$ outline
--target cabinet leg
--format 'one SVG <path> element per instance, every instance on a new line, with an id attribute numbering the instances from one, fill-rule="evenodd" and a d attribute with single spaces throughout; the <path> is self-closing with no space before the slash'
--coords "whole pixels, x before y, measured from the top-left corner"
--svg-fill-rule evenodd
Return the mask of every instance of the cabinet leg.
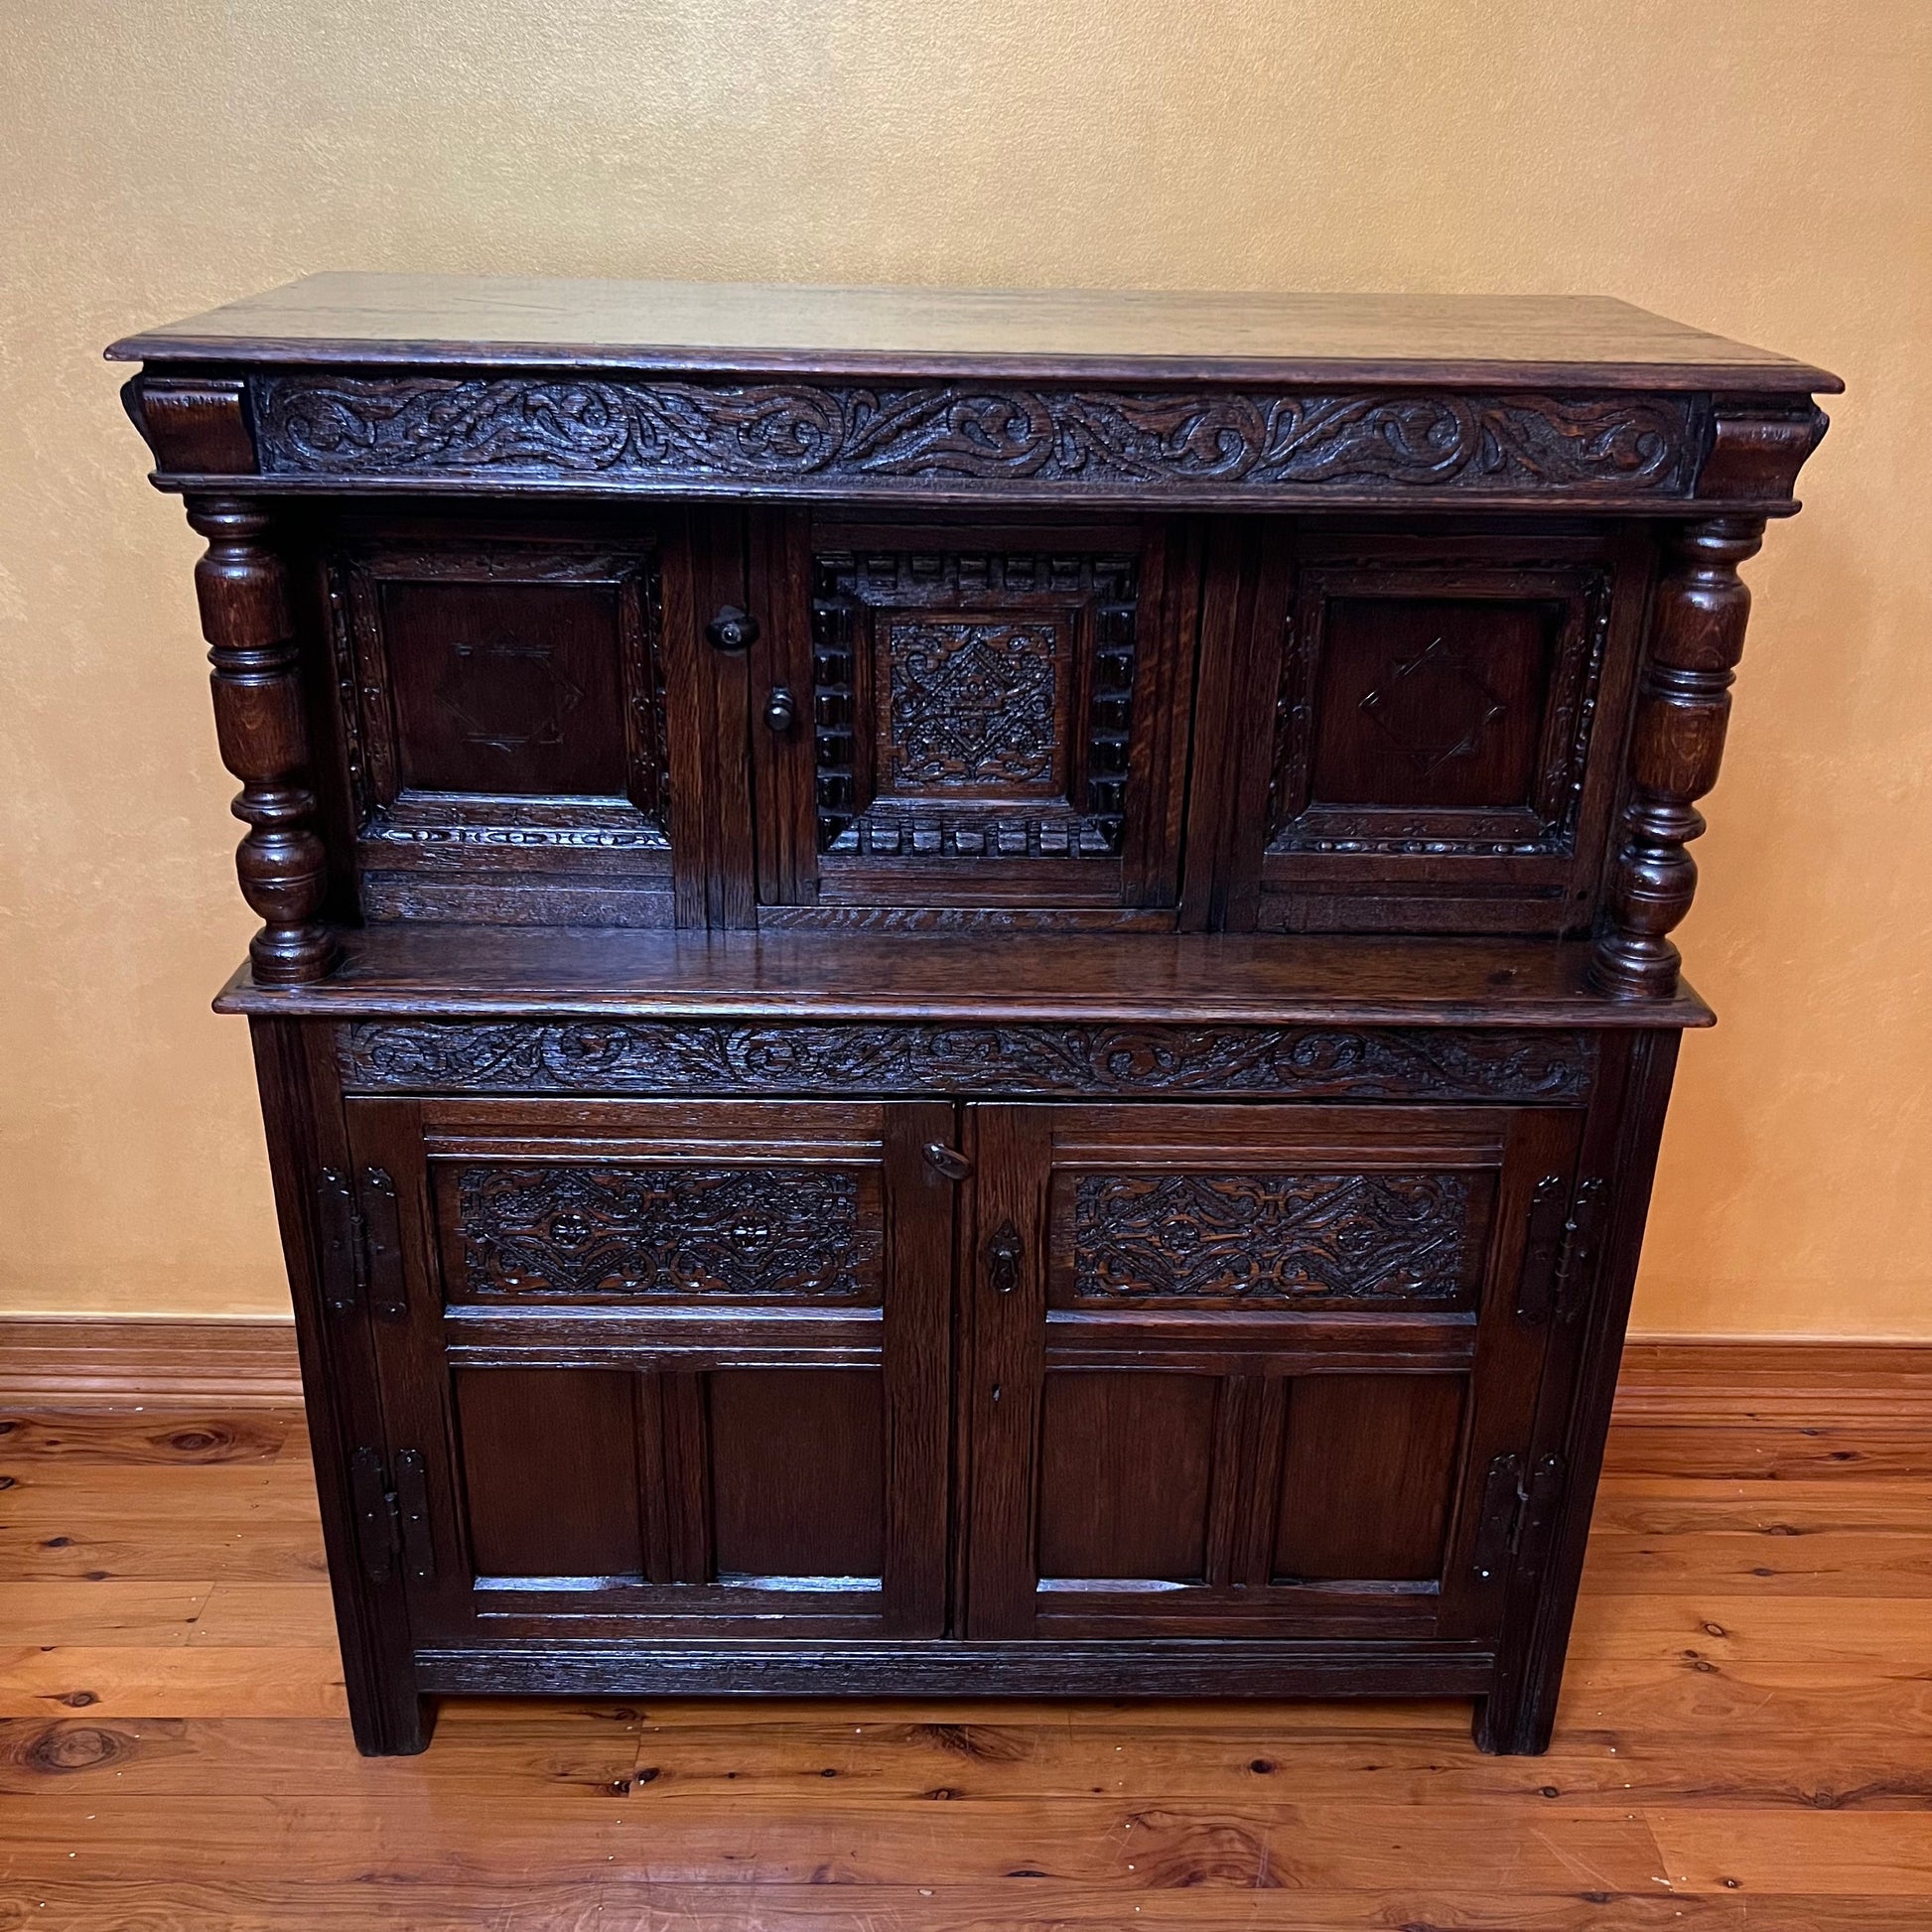
<path id="1" fill-rule="evenodd" d="M 1473 1741 L 1480 1751 L 1494 1755 L 1540 1755 L 1548 1750 L 1552 1737 L 1561 1683 L 1560 1668 L 1547 1684 L 1521 1684 L 1475 1699 L 1472 1726 Z"/>
<path id="2" fill-rule="evenodd" d="M 348 1698 L 350 1723 L 356 1750 L 363 1756 L 407 1756 L 421 1753 L 431 1740 L 436 1713 L 435 1701 L 417 1693 L 413 1672 L 401 1672 L 381 1681 L 356 1686 L 349 1673 Z"/>

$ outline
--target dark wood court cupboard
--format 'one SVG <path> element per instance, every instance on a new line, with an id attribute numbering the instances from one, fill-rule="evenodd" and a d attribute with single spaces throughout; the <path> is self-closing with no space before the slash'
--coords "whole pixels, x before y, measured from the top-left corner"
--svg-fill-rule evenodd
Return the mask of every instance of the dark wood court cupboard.
<path id="1" fill-rule="evenodd" d="M 1749 601 L 1738 576 L 1823 433 L 1830 374 L 1606 301 L 833 291 L 328 275 L 120 343 L 129 411 L 207 550 L 197 571 L 222 758 L 240 781 L 240 889 L 264 924 L 219 1006 L 252 1024 L 356 1739 L 365 1752 L 420 1749 L 427 1694 L 755 1692 L 1471 1696 L 1484 1749 L 1547 1744 L 1679 1034 L 1710 1021 L 1676 953 Z"/>

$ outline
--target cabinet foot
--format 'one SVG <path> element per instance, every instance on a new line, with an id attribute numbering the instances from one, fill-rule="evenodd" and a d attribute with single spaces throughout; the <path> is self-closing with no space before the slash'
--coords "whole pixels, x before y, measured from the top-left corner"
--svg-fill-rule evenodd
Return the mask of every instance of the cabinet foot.
<path id="1" fill-rule="evenodd" d="M 1486 1755 L 1542 1755 L 1550 1748 L 1554 1725 L 1554 1704 L 1550 1710 L 1514 1705 L 1494 1695 L 1475 1699 L 1471 1731 L 1476 1747 Z"/>
<path id="2" fill-rule="evenodd" d="M 393 1695 L 377 1694 L 373 1699 L 350 1696 L 350 1723 L 355 1746 L 360 1755 L 371 1757 L 416 1755 L 424 1751 L 432 1738 L 436 1714 L 436 1700 L 418 1695 L 411 1684 Z"/>

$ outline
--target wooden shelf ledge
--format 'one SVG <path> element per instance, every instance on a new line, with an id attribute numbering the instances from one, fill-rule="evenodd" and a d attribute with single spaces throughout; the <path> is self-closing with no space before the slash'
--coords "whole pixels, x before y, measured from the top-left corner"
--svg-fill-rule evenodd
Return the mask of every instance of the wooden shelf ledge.
<path id="1" fill-rule="evenodd" d="M 738 1017 L 821 1019 L 1037 1021 L 1680 1029 L 1713 1025 L 1713 1011 L 1686 985 L 1671 999 L 1612 1000 L 1587 984 L 1587 946 L 1541 941 L 1077 934 L 733 933 L 494 928 L 418 923 L 344 932 L 341 964 L 328 979 L 296 986 L 257 986 L 244 965 L 215 1000 L 215 1011 L 281 1018 L 437 1017 Z"/>

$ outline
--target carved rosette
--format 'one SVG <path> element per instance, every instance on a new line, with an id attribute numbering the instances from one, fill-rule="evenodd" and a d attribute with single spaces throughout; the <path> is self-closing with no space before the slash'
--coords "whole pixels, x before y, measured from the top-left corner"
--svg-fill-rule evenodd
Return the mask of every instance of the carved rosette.
<path id="1" fill-rule="evenodd" d="M 657 1093 L 661 1092 L 1073 1094 L 1266 1094 L 1317 1098 L 1485 1100 L 1573 1105 L 1587 1097 L 1595 1062 L 1591 1037 L 1573 1032 L 1018 1024 L 1008 1025 L 750 1023 L 673 1021 L 490 1022 L 471 1023 L 370 1020 L 344 1026 L 337 1035 L 345 1085 L 355 1091 Z"/>
<path id="2" fill-rule="evenodd" d="M 584 375 L 363 376 L 313 374 L 260 375 L 251 384 L 262 470 L 268 475 L 365 479 L 476 476 L 611 480 L 669 488 L 768 486 L 790 491 L 988 487 L 1005 494 L 1036 488 L 1205 500 L 1232 495 L 1345 494 L 1362 488 L 1477 495 L 1672 496 L 1690 493 L 1705 433 L 1695 398 L 1675 395 L 1386 392 L 1287 393 L 1208 387 L 1172 391 L 929 382 L 891 387 L 835 382 L 649 379 Z"/>

